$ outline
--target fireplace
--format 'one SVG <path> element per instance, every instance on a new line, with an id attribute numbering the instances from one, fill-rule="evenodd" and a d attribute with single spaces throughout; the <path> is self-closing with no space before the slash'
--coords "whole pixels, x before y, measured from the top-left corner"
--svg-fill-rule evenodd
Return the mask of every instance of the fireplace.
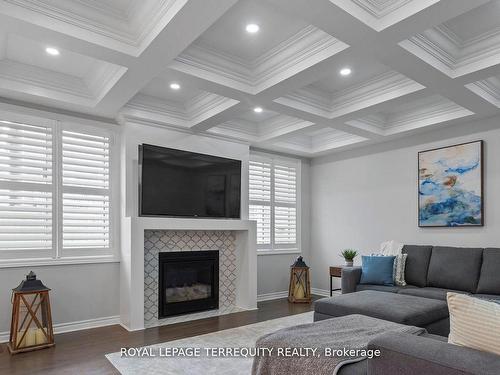
<path id="1" fill-rule="evenodd" d="M 219 251 L 185 251 L 181 252 L 158 252 L 159 263 L 158 317 L 161 318 L 193 312 L 215 309 L 219 308 Z"/>

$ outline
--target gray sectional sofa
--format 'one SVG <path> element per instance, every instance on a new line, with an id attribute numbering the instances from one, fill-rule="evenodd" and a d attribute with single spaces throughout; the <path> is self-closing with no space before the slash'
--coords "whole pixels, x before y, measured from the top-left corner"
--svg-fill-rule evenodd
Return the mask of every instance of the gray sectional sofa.
<path id="1" fill-rule="evenodd" d="M 469 294 L 482 298 L 500 300 L 500 248 L 468 248 L 433 246 L 405 245 L 402 252 L 408 254 L 405 270 L 406 286 L 391 286 L 360 284 L 361 267 L 343 268 L 342 273 L 341 284 L 342 294 L 364 291 L 373 291 L 369 293 L 363 293 L 341 300 L 328 298 L 317 301 L 315 305 L 315 320 L 319 320 L 344 315 L 348 312 L 362 314 L 406 324 L 417 325 L 424 327 L 431 333 L 445 336 L 449 335 L 449 320 L 446 307 L 446 293 L 450 291 Z M 383 294 L 379 295 L 373 292 L 383 292 L 421 298 L 400 298 Z M 428 319 L 416 322 L 412 317 L 425 314 Z M 411 311 L 400 317 L 403 308 L 407 308 L 409 303 Z M 432 301 L 442 301 L 437 303 Z"/>
<path id="2" fill-rule="evenodd" d="M 479 297 L 494 299 L 500 299 L 500 248 L 469 248 L 429 246 L 405 245 L 402 252 L 408 254 L 405 270 L 405 278 L 408 285 L 403 287 L 397 286 L 365 285 L 359 284 L 361 273 L 361 267 L 347 268 L 343 269 L 341 284 L 343 294 L 364 290 L 373 290 L 397 293 L 434 299 L 445 300 L 447 291 L 460 292 L 470 294 L 475 294 Z"/>
<path id="3" fill-rule="evenodd" d="M 359 363 L 346 366 L 340 374 L 344 375 L 358 374 L 383 375 L 396 374 L 500 374 L 500 356 L 463 347 L 448 344 L 445 336 L 449 335 L 449 316 L 446 300 L 446 293 L 450 291 L 469 294 L 481 298 L 500 301 L 500 248 L 467 248 L 432 246 L 405 245 L 402 252 L 408 254 L 405 271 L 406 286 L 360 285 L 361 267 L 343 268 L 341 281 L 342 295 L 315 301 L 314 316 L 315 321 L 353 314 L 361 314 L 405 324 L 427 328 L 428 333 L 422 336 L 408 335 L 384 335 L 371 340 L 369 348 L 382 350 L 383 356 Z"/>

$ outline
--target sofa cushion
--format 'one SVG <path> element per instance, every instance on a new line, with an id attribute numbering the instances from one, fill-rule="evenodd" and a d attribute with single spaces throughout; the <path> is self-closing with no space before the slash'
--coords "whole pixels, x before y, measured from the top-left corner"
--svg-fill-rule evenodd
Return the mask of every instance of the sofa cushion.
<path id="1" fill-rule="evenodd" d="M 492 301 L 498 303 L 500 303 L 500 295 L 494 294 L 473 294 L 472 296 L 480 299 Z"/>
<path id="2" fill-rule="evenodd" d="M 420 287 L 425 287 L 427 282 L 427 273 L 432 250 L 432 246 L 409 245 L 405 245 L 402 250 L 403 253 L 408 254 L 405 269 L 405 279 L 407 284 L 414 285 Z"/>
<path id="3" fill-rule="evenodd" d="M 483 248 L 471 248 L 443 247 L 437 246 L 433 248 L 427 275 L 427 286 L 449 289 L 471 292 L 475 292 L 477 287 L 481 267 Z"/>
<path id="4" fill-rule="evenodd" d="M 356 314 L 365 315 L 398 323 L 423 327 L 431 323 L 448 318 L 448 311 L 446 302 L 441 300 L 431 299 L 393 293 L 368 290 L 317 300 L 314 305 L 314 309 L 316 313 L 327 315 L 334 317 Z"/>
<path id="5" fill-rule="evenodd" d="M 481 270 L 479 281 L 477 289 L 477 293 L 488 294 L 496 294 L 500 295 L 500 248 L 488 248 L 483 250 L 483 254 Z"/>
<path id="6" fill-rule="evenodd" d="M 466 294 L 468 292 L 447 289 L 430 287 L 426 287 L 424 288 L 420 288 L 402 289 L 397 292 L 401 294 L 416 296 L 428 298 L 433 299 L 441 300 L 445 301 L 446 299 L 447 292 L 453 292 Z"/>
<path id="7" fill-rule="evenodd" d="M 396 293 L 401 288 L 397 286 L 373 285 L 374 284 L 358 284 L 356 287 L 356 291 L 371 290 L 379 291 L 384 292 L 389 292 Z"/>

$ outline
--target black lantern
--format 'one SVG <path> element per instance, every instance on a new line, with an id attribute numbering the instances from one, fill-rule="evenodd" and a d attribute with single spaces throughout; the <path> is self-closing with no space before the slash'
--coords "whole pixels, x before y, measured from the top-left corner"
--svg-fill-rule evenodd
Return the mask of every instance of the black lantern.
<path id="1" fill-rule="evenodd" d="M 309 268 L 303 260 L 303 256 L 299 256 L 295 262 L 291 265 L 290 276 L 289 293 L 288 300 L 293 303 L 310 303 L 311 301 L 310 283 Z"/>
<path id="2" fill-rule="evenodd" d="M 50 347 L 55 345 L 53 331 L 49 295 L 50 289 L 45 286 L 41 281 L 36 279 L 36 275 L 31 271 L 21 283 L 18 287 L 14 288 L 12 292 L 12 315 L 10 337 L 8 347 L 11 354 L 35 350 Z"/>

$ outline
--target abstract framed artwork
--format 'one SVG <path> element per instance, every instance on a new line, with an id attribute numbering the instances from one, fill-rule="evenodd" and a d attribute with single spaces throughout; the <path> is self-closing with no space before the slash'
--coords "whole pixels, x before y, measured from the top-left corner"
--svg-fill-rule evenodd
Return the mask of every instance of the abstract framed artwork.
<path id="1" fill-rule="evenodd" d="M 459 227 L 484 226 L 483 203 L 483 141 L 476 141 L 418 152 L 418 219 L 419 227 Z"/>

